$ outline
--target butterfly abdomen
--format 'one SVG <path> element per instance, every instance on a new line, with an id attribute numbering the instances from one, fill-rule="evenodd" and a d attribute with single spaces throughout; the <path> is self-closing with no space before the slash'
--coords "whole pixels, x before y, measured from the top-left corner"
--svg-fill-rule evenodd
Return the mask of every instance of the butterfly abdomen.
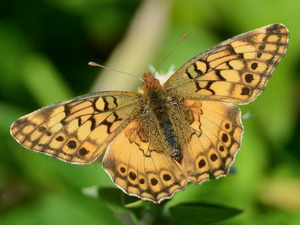
<path id="1" fill-rule="evenodd" d="M 176 159 L 180 158 L 181 156 L 180 146 L 178 142 L 177 138 L 174 133 L 174 130 L 173 125 L 170 120 L 165 120 L 167 121 L 161 121 L 161 123 L 159 124 L 162 131 L 164 137 L 166 141 L 171 149 L 171 156 Z"/>

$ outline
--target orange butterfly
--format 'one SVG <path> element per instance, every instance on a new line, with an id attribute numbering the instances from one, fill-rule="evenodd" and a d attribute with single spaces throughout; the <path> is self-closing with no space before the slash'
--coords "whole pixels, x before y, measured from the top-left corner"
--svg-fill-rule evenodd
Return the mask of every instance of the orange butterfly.
<path id="1" fill-rule="evenodd" d="M 217 45 L 191 59 L 172 75 L 170 79 L 163 85 L 148 72 L 143 75 L 143 94 L 138 93 L 114 91 L 108 92 L 100 92 L 74 98 L 51 105 L 24 116 L 14 122 L 11 128 L 11 133 L 18 142 L 28 149 L 54 157 L 69 163 L 80 164 L 89 164 L 101 156 L 103 167 L 116 185 L 126 193 L 135 196 L 158 203 L 165 199 L 171 198 L 176 191 L 184 189 L 188 182 L 200 183 L 209 179 L 209 174 L 213 174 L 217 178 L 227 174 L 231 165 L 240 146 L 243 129 L 241 122 L 240 110 L 232 104 L 246 104 L 253 101 L 264 89 L 270 77 L 272 72 L 286 52 L 288 39 L 288 31 L 286 27 L 280 24 L 273 24 L 239 35 Z"/>

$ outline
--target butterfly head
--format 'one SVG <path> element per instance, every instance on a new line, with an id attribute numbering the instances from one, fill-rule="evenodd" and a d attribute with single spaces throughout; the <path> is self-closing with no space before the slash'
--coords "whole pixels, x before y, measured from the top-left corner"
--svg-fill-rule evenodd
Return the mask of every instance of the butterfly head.
<path id="1" fill-rule="evenodd" d="M 154 76 L 151 72 L 147 72 L 143 74 L 143 81 L 142 88 L 144 92 L 144 94 L 147 94 L 148 90 L 151 89 L 155 88 L 159 87 L 157 88 L 162 88 L 162 87 L 158 79 L 154 78 Z"/>

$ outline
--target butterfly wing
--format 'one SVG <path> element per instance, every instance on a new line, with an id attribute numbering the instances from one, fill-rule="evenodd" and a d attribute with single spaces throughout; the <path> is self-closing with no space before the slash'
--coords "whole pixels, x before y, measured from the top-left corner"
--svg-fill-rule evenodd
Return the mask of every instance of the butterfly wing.
<path id="1" fill-rule="evenodd" d="M 172 116 L 175 127 L 180 127 L 184 132 L 176 132 L 182 142 L 182 165 L 185 169 L 188 180 L 196 183 L 200 183 L 209 179 L 209 174 L 219 177 L 227 174 L 231 165 L 240 146 L 243 130 L 241 122 L 240 110 L 235 106 L 229 103 L 245 104 L 254 100 L 261 92 L 264 88 L 274 69 L 284 55 L 287 47 L 288 37 L 288 31 L 285 26 L 277 24 L 264 27 L 239 35 L 217 45 L 193 58 L 184 65 L 166 82 L 164 86 L 169 96 L 175 99 L 181 99 L 178 103 L 179 110 L 174 107 Z"/>
<path id="2" fill-rule="evenodd" d="M 165 141 L 158 130 L 158 125 L 152 113 L 147 113 L 136 117 L 112 142 L 109 146 L 103 158 L 103 167 L 110 176 L 114 183 L 120 187 L 125 193 L 139 197 L 143 199 L 150 200 L 157 203 L 167 198 L 171 198 L 175 192 L 184 188 L 187 182 L 186 176 L 182 168 L 182 166 L 172 159 L 170 155 L 170 151 Z"/>
<path id="3" fill-rule="evenodd" d="M 187 99 L 210 100 L 241 104 L 245 104 L 251 102 L 259 95 L 266 85 L 270 77 L 272 72 L 286 52 L 288 39 L 288 31 L 286 27 L 280 24 L 273 24 L 239 35 L 221 43 L 198 55 L 185 64 L 163 85 L 171 96 L 181 96 Z"/>
<path id="4" fill-rule="evenodd" d="M 149 112 L 145 106 L 145 100 L 141 94 L 126 92 L 101 92 L 77 97 L 41 109 L 22 117 L 13 123 L 11 127 L 11 133 L 18 142 L 28 149 L 54 157 L 66 162 L 78 164 L 89 164 L 102 156 L 102 166 L 118 187 L 128 194 L 155 202 L 159 202 L 166 198 L 170 198 L 175 191 L 183 189 L 188 181 L 183 173 L 181 166 L 170 157 L 168 148 L 159 134 L 154 114 Z"/>
<path id="5" fill-rule="evenodd" d="M 185 131 L 178 134 L 183 142 L 181 145 L 182 146 L 182 160 L 181 164 L 185 168 L 187 179 L 195 183 L 200 183 L 209 179 L 210 174 L 213 174 L 216 178 L 227 174 L 230 166 L 234 160 L 236 154 L 240 146 L 240 142 L 243 131 L 240 116 L 240 109 L 234 106 L 215 101 L 210 101 L 185 100 L 180 103 L 182 110 L 182 115 L 173 115 L 175 126 L 180 128 L 180 130 Z"/>
<path id="6" fill-rule="evenodd" d="M 82 96 L 61 102 L 41 109 L 22 117 L 13 123 L 11 127 L 11 135 L 22 145 L 31 150 L 51 156 L 70 163 L 85 164 L 95 161 L 103 152 L 106 148 L 109 142 L 127 126 L 134 117 L 139 108 L 140 104 L 141 94 L 128 92 L 101 92 Z"/>

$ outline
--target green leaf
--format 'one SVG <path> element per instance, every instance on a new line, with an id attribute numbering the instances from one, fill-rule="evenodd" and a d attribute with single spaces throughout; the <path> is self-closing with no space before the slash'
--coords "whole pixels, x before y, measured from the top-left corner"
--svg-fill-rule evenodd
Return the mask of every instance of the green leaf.
<path id="1" fill-rule="evenodd" d="M 123 202 L 122 199 L 123 192 L 120 190 L 116 188 L 106 187 L 99 187 L 98 190 L 99 197 L 100 199 L 105 201 L 113 207 L 120 208 L 124 208 Z"/>
<path id="2" fill-rule="evenodd" d="M 183 203 L 170 208 L 169 210 L 174 223 L 175 224 L 184 224 L 186 225 L 199 224 L 215 222 L 224 221 L 222 220 L 228 219 L 242 212 L 242 210 L 229 207 L 203 203 Z"/>

